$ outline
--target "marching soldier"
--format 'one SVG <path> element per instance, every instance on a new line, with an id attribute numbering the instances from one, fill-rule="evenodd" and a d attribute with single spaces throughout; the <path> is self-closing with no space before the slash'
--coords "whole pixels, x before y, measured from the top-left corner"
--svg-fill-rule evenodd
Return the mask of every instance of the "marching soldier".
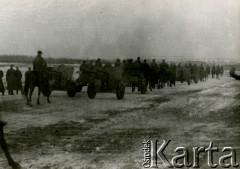
<path id="1" fill-rule="evenodd" d="M 98 67 L 102 67 L 101 59 L 99 57 L 95 63 L 95 66 Z"/>
<path id="2" fill-rule="evenodd" d="M 139 56 L 136 61 L 134 63 L 134 67 L 135 73 L 139 74 L 140 73 L 142 72 L 141 67 L 141 61 Z"/>
<path id="3" fill-rule="evenodd" d="M 216 73 L 215 63 L 212 67 L 211 74 L 212 72 L 212 78 L 214 78 Z"/>
<path id="4" fill-rule="evenodd" d="M 210 74 L 212 72 L 210 70 L 210 66 L 208 64 L 206 68 L 207 78 Z"/>
<path id="5" fill-rule="evenodd" d="M 194 63 L 193 67 L 194 71 L 193 75 L 194 73 L 194 83 L 198 83 L 199 77 L 199 69 L 196 63 L 195 65 Z"/>
<path id="6" fill-rule="evenodd" d="M 199 68 L 199 75 L 200 81 L 203 81 L 204 79 L 204 68 L 202 64 L 201 64 Z"/>
<path id="7" fill-rule="evenodd" d="M 219 79 L 220 70 L 220 66 L 218 65 L 217 64 L 216 71 L 216 78 Z"/>
<path id="8" fill-rule="evenodd" d="M 152 88 L 155 88 L 155 84 L 157 84 L 158 80 L 158 75 L 159 69 L 158 64 L 157 64 L 155 59 L 153 59 L 151 65 L 150 64 L 151 74 L 151 81 L 150 90 L 152 90 Z"/>
<path id="9" fill-rule="evenodd" d="M 168 71 L 169 67 L 168 65 L 165 61 L 165 59 L 163 59 L 161 64 L 160 65 L 160 69 L 159 73 L 160 71 L 160 76 L 162 76 L 162 78 L 160 77 L 161 84 L 161 88 L 165 87 L 165 83 L 167 83 L 168 79 L 168 73 L 169 69 Z"/>
<path id="10" fill-rule="evenodd" d="M 7 70 L 6 78 L 7 82 L 7 86 L 8 92 L 9 95 L 13 95 L 13 91 L 15 86 L 15 70 L 13 69 L 13 65 L 10 65 L 10 69 Z"/>
<path id="11" fill-rule="evenodd" d="M 4 95 L 5 89 L 5 87 L 4 87 L 2 79 L 4 75 L 2 70 L 0 70 L 0 93 L 1 91 L 3 96 Z"/>
<path id="12" fill-rule="evenodd" d="M 175 87 L 176 75 L 176 67 L 175 63 L 173 63 L 170 65 L 169 72 L 169 77 L 170 75 L 169 79 L 170 83 L 170 87 L 172 87 L 173 84 Z"/>
<path id="13" fill-rule="evenodd" d="M 121 62 L 120 59 L 117 59 L 114 65 L 116 66 L 114 67 L 120 67 L 121 66 Z"/>
<path id="14" fill-rule="evenodd" d="M 194 67 L 190 62 L 189 65 L 190 71 L 191 81 L 194 81 Z"/>
<path id="15" fill-rule="evenodd" d="M 150 85 L 149 84 L 150 91 L 151 89 L 151 77 L 150 79 L 151 75 L 150 68 L 145 58 L 144 61 L 142 64 L 142 69 L 144 76 L 144 77 Z"/>

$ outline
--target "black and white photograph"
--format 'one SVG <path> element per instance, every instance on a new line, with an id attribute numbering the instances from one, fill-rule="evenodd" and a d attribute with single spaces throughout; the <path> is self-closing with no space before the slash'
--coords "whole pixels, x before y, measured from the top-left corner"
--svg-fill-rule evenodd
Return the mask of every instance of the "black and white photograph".
<path id="1" fill-rule="evenodd" d="M 0 0 L 0 169 L 95 169 L 194 168 L 208 169 L 213 168 L 240 168 L 240 1 L 236 0 Z"/>

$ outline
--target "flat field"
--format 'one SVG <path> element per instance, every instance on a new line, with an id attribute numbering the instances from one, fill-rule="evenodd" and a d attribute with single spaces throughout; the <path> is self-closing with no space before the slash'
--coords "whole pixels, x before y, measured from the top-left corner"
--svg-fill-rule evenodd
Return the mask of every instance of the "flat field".
<path id="1" fill-rule="evenodd" d="M 199 146 L 208 147 L 211 140 L 215 146 L 219 147 L 219 152 L 214 155 L 215 162 L 218 163 L 218 158 L 223 155 L 221 148 L 225 146 L 231 146 L 236 150 L 238 162 L 240 157 L 239 144 L 240 146 L 239 121 L 240 117 L 239 94 L 240 82 L 233 79 L 226 73 L 219 80 L 215 79 L 210 79 L 205 82 L 190 85 L 178 83 L 175 87 L 165 87 L 164 89 L 149 91 L 143 95 L 138 92 L 132 93 L 130 88 L 126 88 L 126 93 L 123 100 L 117 100 L 115 93 L 97 93 L 96 98 L 92 100 L 88 98 L 85 88 L 73 98 L 69 98 L 65 91 L 53 91 L 51 98 L 52 103 L 48 104 L 43 96 L 41 99 L 41 105 L 36 105 L 36 92 L 33 97 L 33 107 L 27 106 L 25 98 L 21 95 L 7 96 L 0 96 L 0 109 L 2 118 L 9 124 L 5 127 L 6 139 L 9 145 L 10 151 L 15 159 L 21 164 L 23 168 L 42 169 L 137 169 L 142 168 L 143 152 L 143 147 L 142 142 L 147 139 L 158 139 L 161 144 L 163 139 L 171 141 L 165 152 L 169 159 L 175 155 L 174 149 L 178 146 L 185 146 L 191 151 L 193 146 Z M 9 168 L 1 150 L 0 153 L 0 168 L 5 169 Z M 207 165 L 207 155 L 202 153 L 200 161 L 201 168 L 209 168 Z M 162 164 L 159 160 L 159 168 L 167 168 Z"/>

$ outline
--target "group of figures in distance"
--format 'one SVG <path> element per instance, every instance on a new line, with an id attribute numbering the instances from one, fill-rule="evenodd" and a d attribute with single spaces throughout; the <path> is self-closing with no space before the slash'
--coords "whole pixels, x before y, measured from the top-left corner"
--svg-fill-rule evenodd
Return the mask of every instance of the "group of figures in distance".
<path id="1" fill-rule="evenodd" d="M 185 82 L 189 85 L 192 83 L 197 83 L 200 81 L 206 81 L 210 77 L 219 79 L 220 75 L 222 76 L 224 72 L 223 66 L 219 66 L 214 64 L 211 66 L 207 64 L 198 64 L 186 63 L 185 65 L 177 64 L 172 62 L 167 64 L 163 59 L 161 63 L 157 63 L 154 58 L 149 64 L 146 59 L 142 62 L 139 56 L 134 62 L 133 59 L 123 60 L 117 59 L 114 64 L 107 62 L 103 63 L 99 57 L 95 62 L 91 61 L 87 62 L 83 61 L 80 67 L 80 74 L 79 78 L 74 81 L 71 81 L 67 86 L 67 92 L 70 97 L 74 97 L 76 93 L 81 91 L 83 86 L 88 86 L 88 95 L 91 99 L 95 98 L 97 92 L 109 92 L 116 91 L 117 99 L 122 99 L 124 95 L 124 87 L 132 87 L 132 91 L 134 92 L 136 88 L 143 94 L 147 92 L 147 87 L 151 91 L 156 88 L 159 89 L 169 85 L 171 87 L 176 85 L 176 81 Z"/>

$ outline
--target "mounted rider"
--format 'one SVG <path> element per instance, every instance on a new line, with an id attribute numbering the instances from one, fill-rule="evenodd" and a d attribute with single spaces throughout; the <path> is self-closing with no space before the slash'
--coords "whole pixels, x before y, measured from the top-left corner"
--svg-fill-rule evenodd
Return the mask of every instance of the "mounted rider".
<path id="1" fill-rule="evenodd" d="M 42 72 L 44 77 L 48 76 L 47 75 L 47 71 L 48 69 L 47 64 L 45 60 L 42 56 L 42 51 L 39 50 L 37 53 L 37 55 L 33 61 L 33 70 L 36 71 Z"/>

